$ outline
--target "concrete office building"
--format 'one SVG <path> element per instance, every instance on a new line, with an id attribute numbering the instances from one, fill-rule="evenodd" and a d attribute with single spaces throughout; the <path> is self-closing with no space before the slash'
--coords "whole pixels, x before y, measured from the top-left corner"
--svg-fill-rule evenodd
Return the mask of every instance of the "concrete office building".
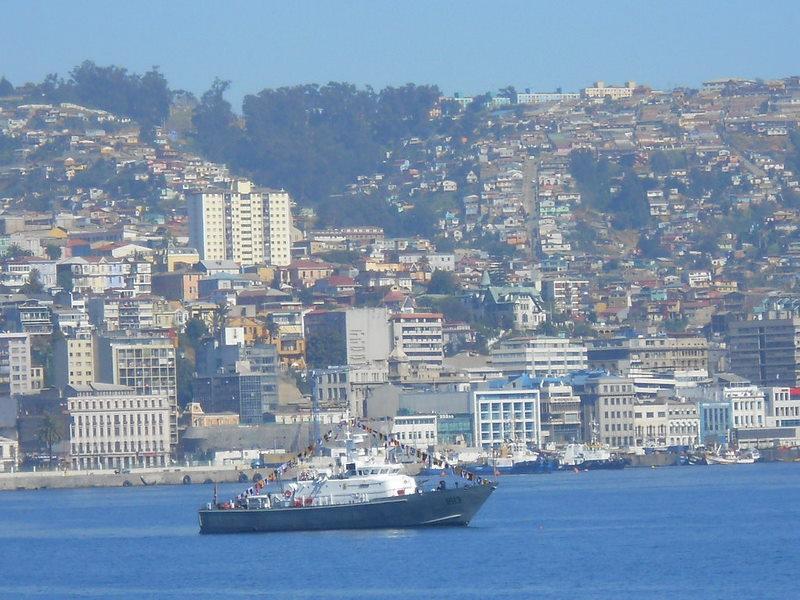
<path id="1" fill-rule="evenodd" d="M 793 312 L 781 311 L 770 311 L 756 318 L 730 322 L 727 341 L 729 350 L 730 370 L 758 385 L 767 386 L 782 386 L 797 387 L 800 383 L 800 317 Z"/>
<path id="2" fill-rule="evenodd" d="M 391 434 L 393 439 L 398 440 L 399 442 L 418 449 L 425 450 L 430 446 L 436 446 L 438 442 L 437 434 L 438 430 L 437 420 L 437 416 L 435 415 L 407 415 L 403 416 L 399 415 L 394 418 L 392 422 Z"/>
<path id="3" fill-rule="evenodd" d="M 345 319 L 347 352 L 347 361 L 350 365 L 370 363 L 376 361 L 385 361 L 391 351 L 392 346 L 389 323 L 390 313 L 386 308 L 353 308 L 347 310 Z"/>
<path id="4" fill-rule="evenodd" d="M 471 400 L 473 407 L 474 427 L 476 446 L 482 448 L 496 448 L 505 443 L 512 442 L 531 444 L 538 446 L 542 444 L 542 437 L 540 411 L 540 390 L 532 385 L 530 378 L 524 376 L 518 380 L 503 385 L 499 382 L 493 383 L 485 389 L 479 389 L 471 391 Z"/>

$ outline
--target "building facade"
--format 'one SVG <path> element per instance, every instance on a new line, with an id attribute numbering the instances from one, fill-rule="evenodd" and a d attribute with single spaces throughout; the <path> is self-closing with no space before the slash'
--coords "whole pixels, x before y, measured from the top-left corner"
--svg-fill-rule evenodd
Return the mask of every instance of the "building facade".
<path id="1" fill-rule="evenodd" d="M 516 386 L 512 383 L 501 387 L 473 390 L 470 395 L 473 407 L 475 446 L 482 448 L 496 448 L 505 443 L 516 442 L 541 446 L 542 438 L 540 411 L 540 390 L 532 386 Z"/>
<path id="2" fill-rule="evenodd" d="M 288 192 L 256 189 L 247 180 L 235 180 L 228 189 L 211 188 L 191 194 L 187 197 L 187 209 L 189 220 L 189 241 L 198 251 L 202 260 L 231 260 L 245 266 L 267 263 L 276 266 L 288 266 L 291 261 L 291 231 L 292 227 L 291 204 Z"/>
<path id="3" fill-rule="evenodd" d="M 30 394 L 33 390 L 31 378 L 31 357 L 30 334 L 26 333 L 0 333 L 0 393 L 9 395 Z"/>
<path id="4" fill-rule="evenodd" d="M 76 330 L 69 334 L 56 340 L 53 347 L 53 380 L 56 387 L 63 391 L 68 386 L 82 386 L 89 385 L 95 381 L 94 354 L 94 342 L 91 330 L 87 328 Z"/>
<path id="5" fill-rule="evenodd" d="M 511 376 L 527 373 L 532 377 L 541 378 L 563 376 L 573 372 L 587 369 L 588 364 L 586 347 L 567 338 L 536 336 L 513 338 L 495 344 L 490 351 L 490 363 L 496 368 Z"/>
<path id="6" fill-rule="evenodd" d="M 70 418 L 69 431 L 70 460 L 73 469 L 91 469 L 145 467 L 164 467 L 170 464 L 171 433 L 170 428 L 171 400 L 163 395 L 142 394 L 130 387 L 112 384 L 93 383 L 88 385 L 69 386 L 66 391 L 67 405 Z"/>
<path id="7" fill-rule="evenodd" d="M 443 315 L 439 313 L 398 313 L 391 316 L 390 321 L 392 329 L 393 350 L 404 354 L 412 368 L 429 367 L 438 368 L 442 366 L 444 356 L 443 323 Z"/>
<path id="8" fill-rule="evenodd" d="M 766 313 L 759 318 L 731 322 L 729 328 L 727 342 L 729 350 L 730 370 L 758 385 L 767 386 L 782 386 L 797 387 L 800 383 L 800 318 L 792 313 L 775 311 Z"/>
<path id="9" fill-rule="evenodd" d="M 133 388 L 140 395 L 153 395 L 168 398 L 170 411 L 169 428 L 172 444 L 177 445 L 177 384 L 175 347 L 169 338 L 131 332 L 111 332 L 97 336 L 95 343 L 95 358 L 96 376 L 99 381 Z"/>

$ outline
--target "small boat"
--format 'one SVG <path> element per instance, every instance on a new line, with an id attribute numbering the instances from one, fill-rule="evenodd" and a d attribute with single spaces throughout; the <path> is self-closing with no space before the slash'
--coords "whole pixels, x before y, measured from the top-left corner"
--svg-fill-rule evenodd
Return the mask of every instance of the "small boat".
<path id="1" fill-rule="evenodd" d="M 597 444 L 568 444 L 563 450 L 559 458 L 559 469 L 564 470 L 613 470 L 622 469 L 628 465 L 628 460 L 615 455 L 607 448 Z"/>
<path id="2" fill-rule="evenodd" d="M 718 447 L 714 452 L 706 454 L 705 458 L 708 464 L 720 464 L 724 465 L 741 464 L 753 464 L 760 458 L 760 454 L 756 449 L 749 452 L 738 452 L 732 449 L 728 449 L 723 451 Z"/>

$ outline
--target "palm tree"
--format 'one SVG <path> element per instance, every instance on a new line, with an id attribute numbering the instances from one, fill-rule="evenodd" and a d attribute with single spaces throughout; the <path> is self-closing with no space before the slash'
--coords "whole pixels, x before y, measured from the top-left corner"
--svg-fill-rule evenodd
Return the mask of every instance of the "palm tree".
<path id="1" fill-rule="evenodd" d="M 40 443 L 47 448 L 49 461 L 49 465 L 52 466 L 53 458 L 53 447 L 64 438 L 56 421 L 51 414 L 46 414 L 42 420 L 37 436 Z"/>
<path id="2" fill-rule="evenodd" d="M 213 327 L 215 336 L 219 339 L 225 326 L 230 308 L 226 302 L 220 302 L 214 311 L 213 316 Z"/>

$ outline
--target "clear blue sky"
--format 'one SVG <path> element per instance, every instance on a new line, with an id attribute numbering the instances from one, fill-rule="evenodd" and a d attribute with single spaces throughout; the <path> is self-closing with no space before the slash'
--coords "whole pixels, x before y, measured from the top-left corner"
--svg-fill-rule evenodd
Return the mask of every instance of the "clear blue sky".
<path id="1" fill-rule="evenodd" d="M 127 2 L 100 0 L 45 1 L 41 0 L 3 0 L 0 4 L 0 73 L 16 84 L 41 80 L 48 72 L 63 74 L 85 59 L 141 71 L 158 64 L 173 87 L 202 93 L 216 75 L 233 82 L 229 97 L 237 109 L 243 95 L 266 87 L 337 80 L 382 87 L 387 84 L 437 83 L 445 93 L 494 91 L 505 85 L 547 91 L 559 86 L 572 91 L 598 79 L 616 83 L 631 79 L 659 88 L 699 84 L 702 80 L 726 76 L 773 77 L 800 74 L 800 2 L 788 0 L 770 2 L 682 0 L 658 1 L 499 0 L 495 1 L 414 0 L 270 1 L 138 0 Z"/>

